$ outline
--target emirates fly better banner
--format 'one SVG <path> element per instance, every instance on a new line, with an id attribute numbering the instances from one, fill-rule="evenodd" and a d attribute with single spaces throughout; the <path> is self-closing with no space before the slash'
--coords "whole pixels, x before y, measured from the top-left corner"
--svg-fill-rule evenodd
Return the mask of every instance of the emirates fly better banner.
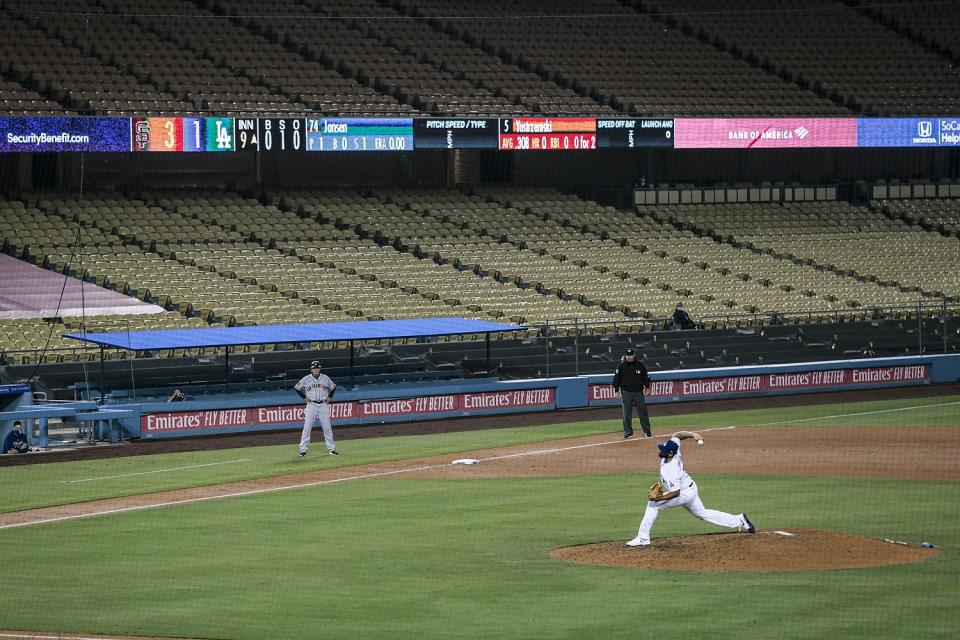
<path id="1" fill-rule="evenodd" d="M 929 381 L 929 364 L 922 365 L 774 373 L 740 376 L 700 378 L 654 382 L 644 395 L 649 398 L 695 398 L 700 399 L 731 394 L 804 390 L 847 386 L 892 384 Z M 613 400 L 617 397 L 609 384 L 594 384 L 589 387 L 589 401 Z"/>
<path id="2" fill-rule="evenodd" d="M 700 400 L 713 398 L 813 391 L 922 384 L 930 383 L 930 364 L 794 371 L 654 381 L 645 396 L 654 401 Z M 338 402 L 330 404 L 333 423 L 357 423 L 396 419 L 407 415 L 410 419 L 487 414 L 501 411 L 548 410 L 557 407 L 556 389 L 552 387 L 536 388 Z M 141 434 L 146 437 L 167 434 L 185 435 L 189 432 L 214 432 L 221 430 L 267 429 L 302 424 L 304 417 L 304 404 L 297 403 L 271 406 L 153 413 L 141 416 Z M 588 404 L 616 402 L 617 398 L 609 384 L 590 384 L 587 393 Z"/>
<path id="3" fill-rule="evenodd" d="M 555 404 L 555 388 L 540 388 L 490 392 L 467 393 L 365 401 L 336 402 L 331 404 L 331 418 L 334 423 L 347 420 L 388 418 L 406 415 L 456 414 L 463 415 L 494 410 L 524 408 L 553 408 Z M 141 430 L 143 434 L 196 430 L 226 429 L 248 427 L 264 427 L 303 422 L 305 409 L 303 404 L 262 407 L 156 413 L 141 416 Z"/>

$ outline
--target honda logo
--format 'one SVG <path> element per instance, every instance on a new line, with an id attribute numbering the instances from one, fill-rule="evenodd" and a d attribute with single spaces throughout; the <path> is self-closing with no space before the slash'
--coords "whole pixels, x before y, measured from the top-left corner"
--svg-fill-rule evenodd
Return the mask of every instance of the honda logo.
<path id="1" fill-rule="evenodd" d="M 919 121 L 917 127 L 917 131 L 918 137 L 925 138 L 931 137 L 932 131 L 932 121 Z"/>

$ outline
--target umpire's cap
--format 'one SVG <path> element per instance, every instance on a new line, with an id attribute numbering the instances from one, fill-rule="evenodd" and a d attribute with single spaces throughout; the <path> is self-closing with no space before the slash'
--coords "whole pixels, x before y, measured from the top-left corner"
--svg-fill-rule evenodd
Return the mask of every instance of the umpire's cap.
<path id="1" fill-rule="evenodd" d="M 635 355 L 636 353 L 634 349 L 633 348 L 629 348 L 625 350 L 625 355 Z"/>
<path id="2" fill-rule="evenodd" d="M 311 369 L 316 368 L 321 368 L 321 363 L 318 361 L 312 361 L 310 365 L 310 367 Z"/>
<path id="3" fill-rule="evenodd" d="M 666 457 L 670 455 L 674 455 L 678 452 L 679 448 L 678 444 L 675 440 L 671 439 L 666 442 L 658 445 L 661 457 Z"/>

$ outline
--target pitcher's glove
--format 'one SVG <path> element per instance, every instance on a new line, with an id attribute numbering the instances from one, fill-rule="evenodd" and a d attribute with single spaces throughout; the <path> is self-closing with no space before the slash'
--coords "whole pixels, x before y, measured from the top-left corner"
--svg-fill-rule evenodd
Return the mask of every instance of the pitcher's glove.
<path id="1" fill-rule="evenodd" d="M 654 500 L 660 498 L 664 493 L 664 489 L 662 484 L 659 481 L 652 485 L 651 485 L 648 491 L 648 500 Z"/>

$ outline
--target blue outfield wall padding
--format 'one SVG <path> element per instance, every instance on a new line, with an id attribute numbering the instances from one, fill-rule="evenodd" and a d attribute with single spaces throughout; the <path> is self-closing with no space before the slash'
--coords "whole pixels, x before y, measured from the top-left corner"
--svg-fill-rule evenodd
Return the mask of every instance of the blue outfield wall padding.
<path id="1" fill-rule="evenodd" d="M 562 409 L 581 408 L 587 405 L 584 400 L 587 396 L 589 380 L 587 377 L 577 377 L 573 378 L 561 378 L 551 379 L 556 386 L 556 409 Z"/>
<path id="2" fill-rule="evenodd" d="M 960 355 L 931 356 L 929 359 L 931 363 L 931 370 L 930 374 L 932 383 L 936 384 L 956 382 L 960 381 Z"/>
<path id="3" fill-rule="evenodd" d="M 451 335 L 524 331 L 526 326 L 490 322 L 461 318 L 418 319 L 256 326 L 78 334 L 65 334 L 66 337 L 107 347 L 138 351 L 145 351 L 169 349 L 221 347 L 250 345 L 411 338 Z"/>

